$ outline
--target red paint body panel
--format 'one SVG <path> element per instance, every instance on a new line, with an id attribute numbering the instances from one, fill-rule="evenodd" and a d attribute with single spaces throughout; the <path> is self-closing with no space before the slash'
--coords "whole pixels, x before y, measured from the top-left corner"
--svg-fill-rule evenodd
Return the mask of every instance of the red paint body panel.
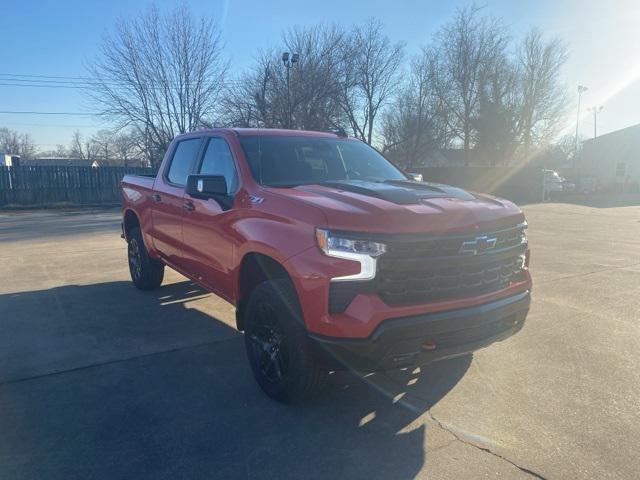
<path id="1" fill-rule="evenodd" d="M 151 255 L 161 259 L 190 278 L 235 304 L 239 301 L 239 267 L 244 256 L 250 253 L 266 254 L 284 267 L 296 287 L 307 328 L 311 332 L 329 337 L 365 338 L 385 319 L 456 309 L 478 305 L 531 288 L 531 277 L 526 270 L 523 280 L 497 292 L 473 297 L 426 303 L 391 307 L 374 294 L 359 294 L 342 314 L 328 314 L 328 293 L 330 278 L 358 273 L 360 268 L 357 262 L 325 256 L 315 243 L 315 227 L 374 233 L 449 233 L 499 229 L 523 222 L 524 216 L 519 208 L 509 201 L 476 194 L 472 201 L 453 198 L 433 198 L 414 205 L 398 205 L 382 199 L 319 185 L 309 185 L 292 188 L 267 188 L 255 183 L 239 141 L 241 135 L 295 135 L 337 138 L 333 134 L 282 130 L 228 129 L 213 129 L 177 137 L 168 150 L 155 180 L 137 176 L 125 176 L 122 183 L 122 213 L 134 212 L 140 223 L 145 243 Z M 230 209 L 226 210 L 216 201 L 191 198 L 179 187 L 169 184 L 164 175 L 177 141 L 187 138 L 223 137 L 231 149 L 238 173 L 239 186 Z M 195 208 L 190 212 L 182 207 L 190 201 Z"/>

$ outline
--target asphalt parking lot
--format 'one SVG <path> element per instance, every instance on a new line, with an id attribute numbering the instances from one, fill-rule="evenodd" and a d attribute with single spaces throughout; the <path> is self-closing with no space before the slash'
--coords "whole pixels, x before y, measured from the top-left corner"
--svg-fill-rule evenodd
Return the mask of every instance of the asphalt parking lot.
<path id="1" fill-rule="evenodd" d="M 11 479 L 340 478 L 384 479 L 441 478 L 639 478 L 640 462 L 640 207 L 599 208 L 564 204 L 526 206 L 532 250 L 531 268 L 535 281 L 532 310 L 522 333 L 472 356 L 411 371 L 397 371 L 359 379 L 345 372 L 334 376 L 326 393 L 306 405 L 284 406 L 266 399 L 253 380 L 244 354 L 242 336 L 234 329 L 233 307 L 169 271 L 161 290 L 140 293 L 130 283 L 117 211 L 0 212 L 0 479 Z"/>

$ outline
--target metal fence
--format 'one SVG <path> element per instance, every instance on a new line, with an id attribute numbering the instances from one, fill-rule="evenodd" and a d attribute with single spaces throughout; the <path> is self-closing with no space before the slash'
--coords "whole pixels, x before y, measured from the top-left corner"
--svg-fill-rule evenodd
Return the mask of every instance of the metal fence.
<path id="1" fill-rule="evenodd" d="M 133 167 L 100 167 L 30 166 L 11 167 L 1 166 L 0 171 L 0 206 L 46 206 L 58 204 L 83 205 L 100 204 L 116 204 L 120 202 L 120 182 L 125 174 L 148 174 L 153 173 L 153 169 Z"/>

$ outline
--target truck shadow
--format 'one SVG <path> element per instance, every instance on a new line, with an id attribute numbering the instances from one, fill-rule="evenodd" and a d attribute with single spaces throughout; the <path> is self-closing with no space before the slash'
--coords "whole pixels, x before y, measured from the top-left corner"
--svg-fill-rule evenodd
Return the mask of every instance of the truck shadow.
<path id="1" fill-rule="evenodd" d="M 371 375 L 362 379 L 345 372 L 333 374 L 327 392 L 307 404 L 291 406 L 277 404 L 264 396 L 253 380 L 245 357 L 242 335 L 230 326 L 233 311 L 190 282 L 170 284 L 155 292 L 138 292 L 127 282 L 67 286 L 38 291 L 0 295 L 2 335 L 0 345 L 0 478 L 326 478 L 411 479 L 428 466 L 430 451 L 444 446 L 453 439 L 426 419 L 426 412 L 462 378 L 470 364 L 470 356 L 435 364 L 428 367 Z"/>

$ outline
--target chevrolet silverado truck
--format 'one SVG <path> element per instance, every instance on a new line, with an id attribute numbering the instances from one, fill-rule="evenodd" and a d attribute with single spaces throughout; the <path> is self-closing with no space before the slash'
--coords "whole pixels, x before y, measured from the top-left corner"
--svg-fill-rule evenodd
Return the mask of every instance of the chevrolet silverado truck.
<path id="1" fill-rule="evenodd" d="M 527 223 L 521 210 L 509 201 L 440 184 L 415 181 L 364 142 L 339 134 L 265 129 L 211 129 L 177 136 L 171 143 L 155 177 L 128 175 L 122 180 L 122 228 L 128 247 L 128 263 L 134 285 L 144 291 L 160 287 L 166 265 L 236 306 L 236 327 L 243 332 L 249 363 L 259 386 L 272 398 L 284 402 L 302 399 L 317 391 L 330 371 L 344 367 L 360 372 L 415 366 L 466 354 L 512 335 L 521 329 L 530 306 L 531 278 L 528 269 Z"/>

